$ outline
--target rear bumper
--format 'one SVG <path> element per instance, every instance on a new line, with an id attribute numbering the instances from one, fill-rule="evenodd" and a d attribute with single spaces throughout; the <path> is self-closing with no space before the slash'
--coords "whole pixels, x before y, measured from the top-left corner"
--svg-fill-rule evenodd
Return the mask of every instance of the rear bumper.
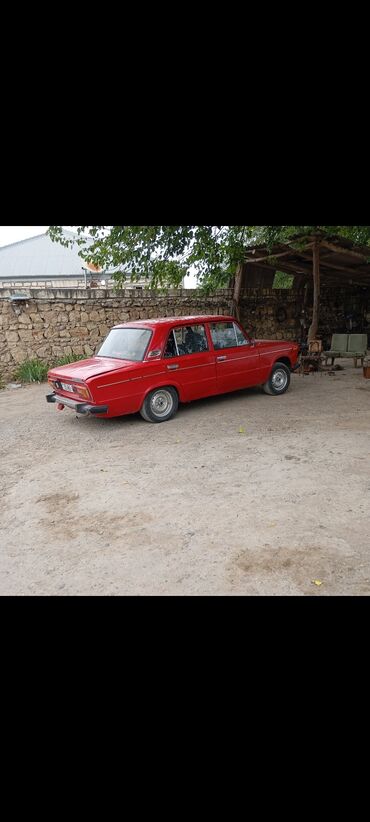
<path id="1" fill-rule="evenodd" d="M 47 403 L 57 403 L 72 409 L 77 413 L 85 415 L 93 415 L 108 414 L 108 406 L 98 406 L 83 402 L 76 401 L 53 393 L 46 395 L 46 399 Z"/>

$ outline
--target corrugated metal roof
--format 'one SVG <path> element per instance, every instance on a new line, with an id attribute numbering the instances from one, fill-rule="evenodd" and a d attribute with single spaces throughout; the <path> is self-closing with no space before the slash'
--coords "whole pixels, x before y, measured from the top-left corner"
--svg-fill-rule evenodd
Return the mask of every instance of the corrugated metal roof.
<path id="1" fill-rule="evenodd" d="M 35 280 L 39 277 L 46 277 L 50 280 L 55 276 L 80 278 L 84 276 L 82 269 L 84 262 L 79 255 L 80 247 L 76 244 L 67 248 L 56 242 L 52 242 L 48 234 L 42 234 L 0 248 L 0 279 L 21 280 L 25 277 Z M 69 231 L 63 231 L 65 237 L 69 239 L 77 239 L 78 235 Z"/>

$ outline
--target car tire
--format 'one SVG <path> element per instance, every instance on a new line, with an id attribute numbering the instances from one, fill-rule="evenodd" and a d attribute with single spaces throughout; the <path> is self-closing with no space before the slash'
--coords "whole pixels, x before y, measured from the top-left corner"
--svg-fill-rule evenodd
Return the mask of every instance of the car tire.
<path id="1" fill-rule="evenodd" d="M 291 376 L 289 369 L 284 363 L 275 363 L 270 375 L 269 380 L 263 385 L 263 389 L 266 394 L 277 396 L 284 394 L 290 386 Z"/>
<path id="2" fill-rule="evenodd" d="M 177 391 L 171 387 L 161 387 L 150 392 L 145 399 L 140 412 L 144 420 L 151 423 L 161 423 L 170 420 L 177 412 L 179 403 Z"/>

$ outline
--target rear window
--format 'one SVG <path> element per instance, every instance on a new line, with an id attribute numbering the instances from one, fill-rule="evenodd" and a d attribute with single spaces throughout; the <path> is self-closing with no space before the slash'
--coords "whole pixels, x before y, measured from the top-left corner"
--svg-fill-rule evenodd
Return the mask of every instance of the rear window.
<path id="1" fill-rule="evenodd" d="M 138 362 L 143 360 L 151 337 L 152 332 L 147 329 L 130 328 L 120 329 L 111 329 L 111 331 L 98 352 L 96 356 L 127 360 Z"/>

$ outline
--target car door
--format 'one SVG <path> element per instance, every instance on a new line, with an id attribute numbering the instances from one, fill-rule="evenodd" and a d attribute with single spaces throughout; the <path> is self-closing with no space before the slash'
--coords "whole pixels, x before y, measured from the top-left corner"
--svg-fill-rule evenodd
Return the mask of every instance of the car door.
<path id="1" fill-rule="evenodd" d="M 186 326 L 174 326 L 170 332 L 163 355 L 168 373 L 173 374 L 177 384 L 181 385 L 182 393 L 182 399 L 186 402 L 216 394 L 217 390 L 217 378 L 214 352 L 210 351 L 208 340 L 204 324 Z"/>
<path id="2" fill-rule="evenodd" d="M 216 357 L 217 383 L 219 393 L 229 392 L 259 384 L 261 377 L 260 357 L 257 346 L 249 339 L 239 325 L 235 322 L 214 322 L 209 324 L 211 338 Z"/>

